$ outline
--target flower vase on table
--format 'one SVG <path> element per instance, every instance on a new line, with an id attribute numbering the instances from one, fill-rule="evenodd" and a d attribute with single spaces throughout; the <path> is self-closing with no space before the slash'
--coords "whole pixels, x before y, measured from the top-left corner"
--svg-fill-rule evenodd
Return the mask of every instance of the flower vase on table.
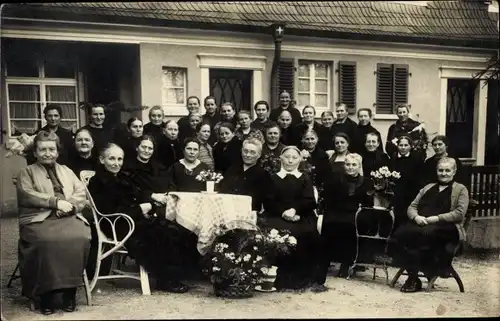
<path id="1" fill-rule="evenodd" d="M 219 183 L 223 178 L 223 176 L 219 173 L 217 173 L 211 170 L 206 170 L 208 171 L 202 171 L 196 176 L 196 180 L 207 183 L 206 184 L 206 192 L 209 193 L 216 193 L 215 190 L 215 184 Z"/>
<path id="2" fill-rule="evenodd" d="M 206 181 L 206 192 L 210 193 L 214 193 L 215 191 L 215 181 Z"/>

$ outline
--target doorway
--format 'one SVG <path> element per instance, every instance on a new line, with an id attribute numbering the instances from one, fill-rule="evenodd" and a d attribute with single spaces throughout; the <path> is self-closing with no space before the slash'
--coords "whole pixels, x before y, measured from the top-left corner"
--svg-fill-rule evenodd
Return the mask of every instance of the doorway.
<path id="1" fill-rule="evenodd" d="M 252 111 L 251 101 L 252 97 L 252 89 L 251 87 L 253 70 L 223 69 L 209 69 L 210 87 L 210 95 L 215 97 L 216 101 L 219 106 L 226 102 L 231 102 L 235 108 L 235 112 L 242 110 Z"/>

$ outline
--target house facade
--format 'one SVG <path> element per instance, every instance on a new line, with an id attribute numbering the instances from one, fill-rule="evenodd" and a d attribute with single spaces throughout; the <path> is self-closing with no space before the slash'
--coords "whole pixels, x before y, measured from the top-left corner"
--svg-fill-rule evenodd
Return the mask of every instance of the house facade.
<path id="1" fill-rule="evenodd" d="M 2 101 L 2 144 L 7 147 L 22 132 L 33 132 L 45 124 L 41 111 L 48 102 L 63 105 L 63 126 L 74 129 L 87 124 L 86 114 L 78 107 L 82 101 L 108 103 L 119 100 L 129 106 L 163 106 L 166 117 L 176 119 L 187 114 L 186 101 L 188 96 L 216 96 L 218 105 L 230 100 L 239 109 L 251 109 L 259 99 L 275 103 L 278 92 L 285 90 L 291 93 L 299 109 L 308 104 L 316 106 L 317 116 L 341 103 L 346 103 L 354 120 L 357 108 L 371 108 L 374 115 L 373 125 L 385 136 L 390 125 L 395 122 L 394 106 L 408 102 L 414 119 L 425 122 L 428 134 L 446 134 L 451 138 L 454 152 L 468 162 L 478 165 L 496 162 L 491 151 L 498 147 L 498 82 L 475 78 L 498 47 L 498 9 L 488 11 L 488 4 L 457 1 L 445 6 L 429 1 L 389 1 L 385 3 L 352 2 L 345 11 L 336 2 L 321 2 L 302 5 L 276 2 L 235 4 L 193 3 L 109 3 L 9 5 L 2 11 L 2 71 L 1 75 Z M 15 195 L 10 177 L 25 165 L 20 157 L 4 158 L 6 149 L 2 149 L 2 211 L 15 209 Z M 445 28 L 446 22 L 431 26 L 430 22 L 437 21 L 437 12 L 444 17 L 456 17 L 458 25 Z M 132 114 L 117 112 L 111 116 L 124 123 Z M 133 114 L 147 121 L 148 109 Z M 270 17 L 273 13 L 281 11 L 290 15 Z M 338 22 L 322 21 L 327 15 Z M 350 24 L 337 20 L 348 19 Z"/>

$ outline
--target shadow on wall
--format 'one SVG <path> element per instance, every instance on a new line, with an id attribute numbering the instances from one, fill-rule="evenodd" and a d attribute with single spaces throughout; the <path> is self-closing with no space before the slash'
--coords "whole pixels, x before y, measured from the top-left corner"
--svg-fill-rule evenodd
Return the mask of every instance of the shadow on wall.
<path id="1" fill-rule="evenodd" d="M 2 218 L 7 217 L 12 217 L 17 215 L 17 203 L 15 186 L 13 184 L 12 177 L 17 174 L 20 170 L 26 166 L 26 162 L 24 158 L 20 156 L 14 156 L 7 158 L 5 157 L 7 150 L 3 146 L 0 150 L 0 159 L 2 160 L 0 168 L 1 185 L 0 190 L 1 210 L 0 215 Z"/>

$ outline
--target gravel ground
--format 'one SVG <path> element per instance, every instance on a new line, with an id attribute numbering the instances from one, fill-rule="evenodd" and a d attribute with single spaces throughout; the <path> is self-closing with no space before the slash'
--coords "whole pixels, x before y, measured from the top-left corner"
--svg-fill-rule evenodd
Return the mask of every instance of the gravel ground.
<path id="1" fill-rule="evenodd" d="M 417 317 L 500 316 L 500 260 L 483 261 L 461 258 L 457 259 L 454 265 L 463 280 L 466 292 L 461 294 L 454 279 L 438 279 L 435 289 L 430 293 L 423 292 L 408 294 L 400 293 L 399 288 L 403 278 L 395 290 L 386 285 L 383 271 L 377 271 L 377 279 L 371 280 L 371 271 L 359 273 L 354 280 L 339 279 L 331 276 L 336 272 L 333 268 L 326 282 L 331 291 L 323 293 L 313 293 L 309 291 L 302 293 L 256 293 L 253 298 L 242 300 L 232 300 L 216 298 L 212 293 L 210 284 L 201 282 L 195 283 L 191 291 L 185 294 L 172 294 L 153 291 L 152 296 L 141 296 L 139 282 L 126 280 L 120 281 L 114 286 L 102 281 L 98 285 L 98 291 L 93 293 L 93 306 L 86 305 L 83 289 L 79 290 L 77 295 L 78 311 L 71 313 L 56 312 L 53 316 L 44 317 L 37 312 L 30 312 L 28 300 L 20 296 L 20 280 L 15 281 L 12 288 L 4 288 L 17 262 L 16 246 L 18 237 L 17 219 L 1 219 L 1 296 L 2 320 L 56 320 L 133 319 L 234 318 L 331 318 L 372 317 Z M 391 268 L 390 277 L 397 271 Z"/>

